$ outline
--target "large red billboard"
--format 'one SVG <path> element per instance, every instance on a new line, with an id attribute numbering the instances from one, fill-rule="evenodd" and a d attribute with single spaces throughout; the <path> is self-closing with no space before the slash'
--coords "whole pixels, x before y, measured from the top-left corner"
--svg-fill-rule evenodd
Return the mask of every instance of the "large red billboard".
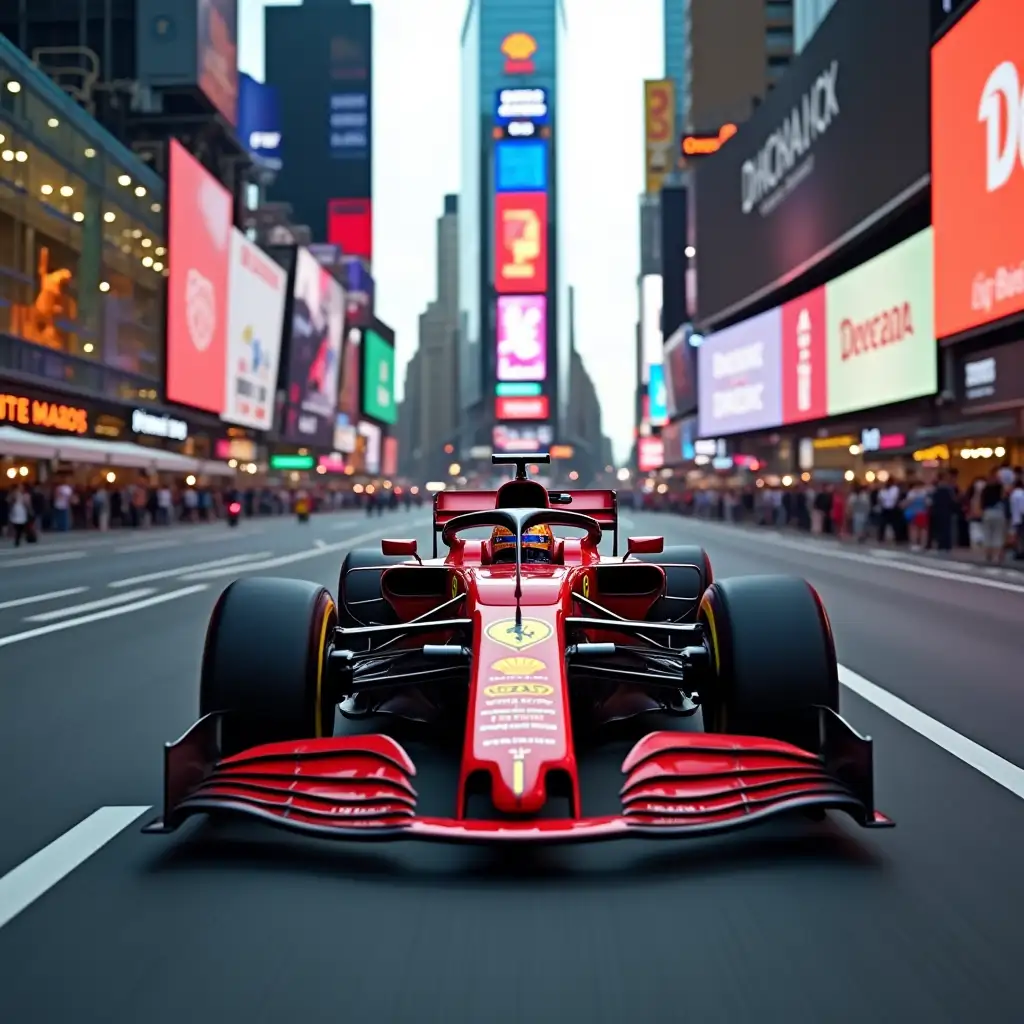
<path id="1" fill-rule="evenodd" d="M 166 399 L 220 415 L 225 403 L 230 247 L 233 214 L 231 194 L 175 140 L 170 141 L 170 168 L 168 245 L 170 254 L 169 267 L 167 323 Z"/>
<path id="2" fill-rule="evenodd" d="M 547 193 L 498 193 L 495 197 L 495 290 L 501 294 L 524 293 L 537 294 L 546 292 L 548 287 L 547 214 Z"/>
<path id="3" fill-rule="evenodd" d="M 344 255 L 362 257 L 372 264 L 373 241 L 372 203 L 370 199 L 345 199 L 335 198 L 328 202 L 328 243 L 340 246 Z"/>

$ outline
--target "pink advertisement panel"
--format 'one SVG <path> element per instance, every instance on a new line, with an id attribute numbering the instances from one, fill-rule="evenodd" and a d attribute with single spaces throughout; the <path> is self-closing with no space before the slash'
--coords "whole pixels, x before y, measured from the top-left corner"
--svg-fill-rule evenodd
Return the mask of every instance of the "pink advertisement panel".
<path id="1" fill-rule="evenodd" d="M 501 382 L 515 382 L 519 381 L 544 382 L 547 374 L 547 342 L 546 297 L 542 295 L 499 296 L 497 303 L 497 379 Z"/>

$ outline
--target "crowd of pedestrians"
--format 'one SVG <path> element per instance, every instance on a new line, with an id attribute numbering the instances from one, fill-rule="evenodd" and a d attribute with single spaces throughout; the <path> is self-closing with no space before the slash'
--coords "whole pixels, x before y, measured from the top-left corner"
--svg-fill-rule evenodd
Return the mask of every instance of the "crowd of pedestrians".
<path id="1" fill-rule="evenodd" d="M 18 482 L 0 488 L 0 536 L 12 540 L 15 546 L 37 541 L 42 533 L 82 530 L 134 529 L 213 521 L 224 518 L 227 505 L 233 501 L 241 502 L 245 517 L 288 514 L 293 509 L 295 492 L 287 488 L 262 487 L 240 488 L 232 481 L 221 485 L 199 486 L 141 480 L 117 486 L 102 484 L 88 488 L 64 478 L 48 484 L 24 485 Z M 307 488 L 315 510 L 332 510 L 354 505 L 355 499 L 350 491 L 323 486 Z"/>
<path id="2" fill-rule="evenodd" d="M 901 545 L 915 551 L 935 550 L 948 553 L 961 548 L 992 564 L 1002 563 L 1008 556 L 1024 562 L 1024 474 L 1020 468 L 1003 465 L 986 475 L 964 480 L 956 469 L 943 470 L 932 480 L 913 478 L 864 484 L 799 484 L 789 487 L 756 486 L 696 489 L 647 494 L 642 499 L 645 505 L 668 507 L 682 514 L 746 524 L 789 528 L 859 543 L 871 540 L 884 545 Z"/>

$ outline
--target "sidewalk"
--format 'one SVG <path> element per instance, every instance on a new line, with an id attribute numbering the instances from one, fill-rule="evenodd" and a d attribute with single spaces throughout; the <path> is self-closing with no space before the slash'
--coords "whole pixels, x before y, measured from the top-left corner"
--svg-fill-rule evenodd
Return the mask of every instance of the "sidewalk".
<path id="1" fill-rule="evenodd" d="M 1008 552 L 1002 563 L 994 565 L 985 561 L 983 553 L 972 549 L 958 548 L 950 552 L 940 552 L 936 550 L 910 550 L 907 546 L 885 545 L 872 538 L 859 544 L 854 541 L 826 535 L 814 535 L 809 532 L 792 528 L 730 522 L 717 519 L 706 519 L 690 516 L 679 516 L 683 521 L 739 530 L 752 535 L 764 534 L 856 552 L 860 551 L 882 558 L 886 557 L 910 560 L 920 559 L 926 563 L 970 566 L 990 573 L 1007 571 L 1024 575 L 1024 560 L 1016 561 Z"/>

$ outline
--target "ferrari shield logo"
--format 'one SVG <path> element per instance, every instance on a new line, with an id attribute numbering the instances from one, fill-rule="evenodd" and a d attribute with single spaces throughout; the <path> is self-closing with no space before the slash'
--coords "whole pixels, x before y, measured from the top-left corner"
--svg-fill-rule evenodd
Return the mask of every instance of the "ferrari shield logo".
<path id="1" fill-rule="evenodd" d="M 522 650 L 548 639 L 554 633 L 551 625 L 540 620 L 532 619 L 523 619 L 518 625 L 514 619 L 510 618 L 497 621 L 489 625 L 485 632 L 487 637 L 497 643 L 515 650 Z"/>

